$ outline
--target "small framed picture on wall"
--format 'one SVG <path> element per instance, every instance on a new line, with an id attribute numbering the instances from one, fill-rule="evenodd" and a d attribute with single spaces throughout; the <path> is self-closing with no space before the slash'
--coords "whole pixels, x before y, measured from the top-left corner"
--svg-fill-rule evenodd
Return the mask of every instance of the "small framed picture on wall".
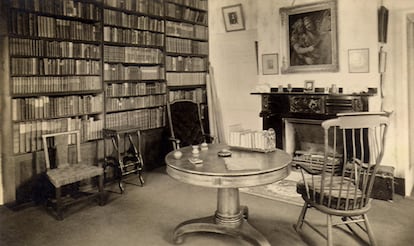
<path id="1" fill-rule="evenodd" d="M 362 49 L 352 49 L 348 50 L 348 63 L 349 73 L 368 73 L 369 71 L 369 50 L 368 48 L 364 48 Z"/>
<path id="2" fill-rule="evenodd" d="M 222 10 L 224 20 L 225 28 L 227 32 L 234 31 L 244 30 L 245 28 L 244 18 L 241 4 L 236 4 L 238 5 L 234 5 L 223 7 Z"/>
<path id="3" fill-rule="evenodd" d="M 274 53 L 276 54 L 263 54 L 262 57 L 262 63 L 263 75 L 272 75 L 277 74 L 279 73 L 278 58 L 278 54 Z"/>

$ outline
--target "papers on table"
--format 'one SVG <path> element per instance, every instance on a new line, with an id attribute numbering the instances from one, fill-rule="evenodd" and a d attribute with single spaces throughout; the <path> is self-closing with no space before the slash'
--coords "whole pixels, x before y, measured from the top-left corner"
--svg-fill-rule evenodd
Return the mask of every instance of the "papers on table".
<path id="1" fill-rule="evenodd" d="M 245 158 L 224 158 L 225 164 L 228 170 L 234 170 L 232 171 L 241 170 L 259 170 L 262 168 L 261 167 L 260 163 L 258 163 L 256 158 L 247 158 L 243 157 Z"/>

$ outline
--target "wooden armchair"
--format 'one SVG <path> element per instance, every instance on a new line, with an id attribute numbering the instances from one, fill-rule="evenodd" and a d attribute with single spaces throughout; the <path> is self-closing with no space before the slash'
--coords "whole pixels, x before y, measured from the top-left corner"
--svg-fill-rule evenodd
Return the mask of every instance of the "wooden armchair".
<path id="1" fill-rule="evenodd" d="M 63 220 L 63 209 L 67 206 L 84 199 L 98 196 L 99 202 L 100 205 L 104 205 L 103 186 L 103 168 L 98 166 L 81 162 L 80 145 L 80 131 L 70 131 L 58 133 L 48 134 L 42 136 L 45 157 L 46 171 L 46 176 L 55 188 L 55 199 L 50 200 L 55 200 L 52 205 L 55 209 L 57 220 Z M 76 197 L 73 192 L 74 190 L 78 191 L 80 181 L 90 181 L 90 178 L 98 178 L 98 192 L 76 192 Z M 62 194 L 64 187 L 72 193 L 65 195 Z"/>
<path id="2" fill-rule="evenodd" d="M 384 151 L 385 137 L 388 125 L 388 118 L 381 114 L 369 114 L 344 114 L 334 119 L 327 120 L 322 123 L 325 137 L 324 143 L 325 147 L 324 162 L 322 168 L 317 171 L 304 164 L 298 164 L 302 172 L 303 180 L 297 184 L 297 192 L 302 195 L 305 202 L 295 228 L 298 232 L 305 223 L 327 239 L 327 245 L 333 245 L 333 226 L 346 225 L 353 233 L 355 228 L 349 225 L 355 223 L 368 234 L 371 245 L 375 245 L 375 238 L 370 226 L 367 215 L 370 208 L 370 196 L 376 173 L 381 163 Z M 310 221 L 304 219 L 308 208 L 314 208 L 327 215 L 327 234 L 323 233 L 313 226 Z M 339 159 L 343 164 L 340 171 L 330 167 Z M 340 216 L 343 221 L 333 222 L 333 216 Z M 312 176 L 305 178 L 305 172 Z"/>
<path id="3" fill-rule="evenodd" d="M 210 143 L 213 139 L 210 135 L 205 133 L 202 122 L 201 113 L 199 104 L 190 100 L 177 100 L 172 102 L 167 103 L 167 109 L 170 133 L 170 140 L 172 143 L 174 149 L 178 149 L 181 147 L 198 144 L 205 142 Z"/>

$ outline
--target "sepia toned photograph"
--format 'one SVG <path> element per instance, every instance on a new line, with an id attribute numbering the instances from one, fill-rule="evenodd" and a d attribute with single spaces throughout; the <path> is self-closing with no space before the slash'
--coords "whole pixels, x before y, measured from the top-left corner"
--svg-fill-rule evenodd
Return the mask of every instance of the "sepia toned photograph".
<path id="1" fill-rule="evenodd" d="M 414 246 L 414 57 L 414 0 L 408 0 L 26 0 L 0 0 L 0 246 L 296 246 L 343 245 Z"/>

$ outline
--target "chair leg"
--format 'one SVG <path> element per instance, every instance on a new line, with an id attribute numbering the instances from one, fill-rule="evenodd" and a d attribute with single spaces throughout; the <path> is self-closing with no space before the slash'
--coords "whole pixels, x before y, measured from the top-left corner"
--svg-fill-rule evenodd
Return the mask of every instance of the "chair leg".
<path id="1" fill-rule="evenodd" d="M 327 215 L 327 245 L 329 246 L 333 246 L 332 229 L 333 225 L 332 227 L 332 215 Z"/>
<path id="2" fill-rule="evenodd" d="M 142 174 L 142 170 L 140 170 L 139 169 L 138 176 L 140 183 L 141 188 L 143 186 L 145 182 Z"/>
<path id="3" fill-rule="evenodd" d="M 105 202 L 104 187 L 104 175 L 101 175 L 97 178 L 99 179 L 98 182 L 99 201 L 99 205 L 101 206 L 105 205 L 106 201 Z"/>
<path id="4" fill-rule="evenodd" d="M 62 192 L 61 187 L 56 187 L 55 190 L 56 202 L 56 206 L 57 220 L 63 220 L 62 208 L 63 204 L 62 197 L 61 198 Z"/>
<path id="5" fill-rule="evenodd" d="M 372 246 L 376 246 L 376 243 L 374 235 L 368 219 L 368 217 L 365 213 L 363 216 L 365 225 L 366 227 L 367 232 L 370 242 L 370 243 Z"/>
<path id="6" fill-rule="evenodd" d="M 304 221 L 304 219 L 306 215 L 307 210 L 309 207 L 307 202 L 305 202 L 303 206 L 300 214 L 295 227 L 295 230 L 297 230 L 301 229 Z"/>

